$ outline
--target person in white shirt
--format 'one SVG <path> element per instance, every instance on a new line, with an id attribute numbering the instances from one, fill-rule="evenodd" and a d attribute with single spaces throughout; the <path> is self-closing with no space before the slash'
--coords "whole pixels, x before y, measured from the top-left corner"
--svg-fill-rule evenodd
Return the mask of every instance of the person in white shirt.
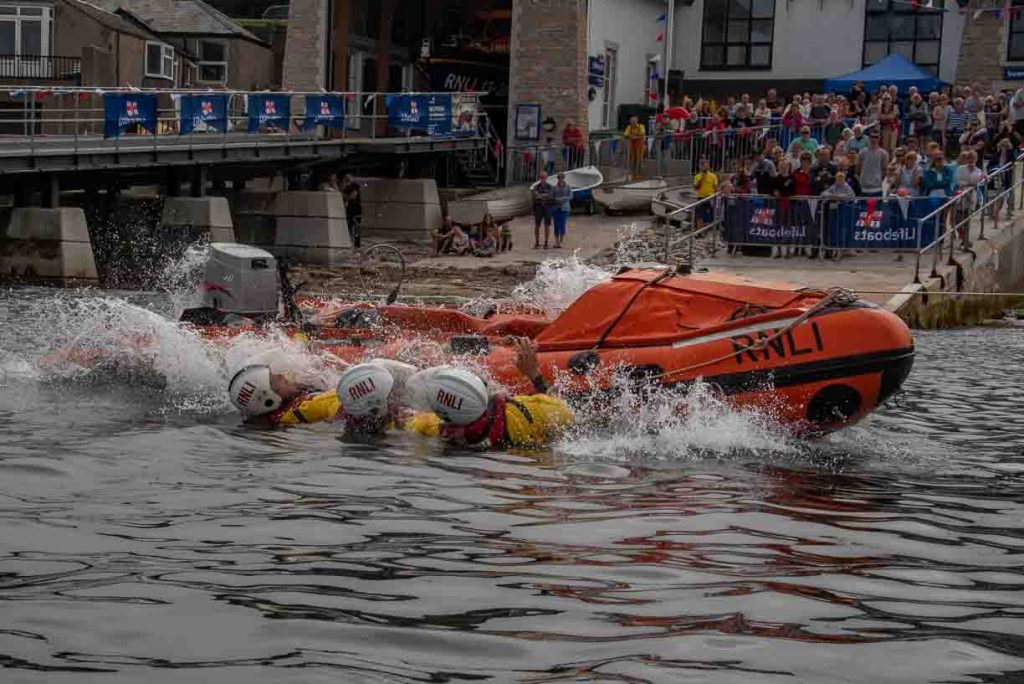
<path id="1" fill-rule="evenodd" d="M 1020 135 L 1024 135 L 1024 87 L 1017 90 L 1011 99 L 1009 109 L 1010 118 L 1013 122 L 1015 131 Z"/>
<path id="2" fill-rule="evenodd" d="M 968 215 L 973 212 L 982 200 L 981 194 L 984 190 L 984 184 L 988 176 L 977 166 L 978 156 L 974 151 L 963 152 L 965 158 L 964 163 L 958 166 L 956 173 L 956 184 L 959 190 L 964 191 L 963 204 L 957 204 L 958 212 L 957 221 L 960 226 L 958 230 L 958 235 L 962 244 L 965 248 L 970 245 L 969 236 L 969 222 L 965 220 Z"/>

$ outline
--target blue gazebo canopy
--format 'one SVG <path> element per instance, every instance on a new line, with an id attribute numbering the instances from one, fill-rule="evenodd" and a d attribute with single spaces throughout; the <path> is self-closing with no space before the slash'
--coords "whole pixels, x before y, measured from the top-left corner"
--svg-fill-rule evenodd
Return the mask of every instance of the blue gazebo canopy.
<path id="1" fill-rule="evenodd" d="M 825 92 L 847 92 L 858 82 L 862 82 L 869 92 L 877 90 L 881 86 L 896 85 L 902 94 L 913 85 L 925 94 L 939 88 L 943 83 L 900 54 L 890 54 L 886 58 L 867 68 L 825 80 L 824 85 Z"/>

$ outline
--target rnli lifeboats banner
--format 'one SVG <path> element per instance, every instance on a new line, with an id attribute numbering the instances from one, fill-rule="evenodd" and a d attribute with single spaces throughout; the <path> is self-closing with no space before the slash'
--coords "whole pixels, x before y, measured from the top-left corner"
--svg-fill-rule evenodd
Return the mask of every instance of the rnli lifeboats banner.
<path id="1" fill-rule="evenodd" d="M 344 102 L 341 95 L 307 95 L 305 100 L 306 110 L 304 126 L 306 130 L 311 130 L 319 126 L 343 129 L 345 124 L 344 111 Z"/>
<path id="2" fill-rule="evenodd" d="M 204 94 L 202 95 L 181 95 L 181 116 L 180 135 L 187 135 L 197 131 L 212 130 L 226 133 L 228 126 L 228 94 Z"/>
<path id="3" fill-rule="evenodd" d="M 248 96 L 248 116 L 249 120 L 248 129 L 249 133 L 255 133 L 266 127 L 275 127 L 287 131 L 290 126 L 290 110 L 291 96 L 284 94 L 254 94 Z"/>
<path id="4" fill-rule="evenodd" d="M 793 200 L 754 196 L 725 196 L 723 218 L 726 242 L 734 243 L 776 245 L 818 245 L 820 238 L 819 226 L 815 218 L 816 204 L 814 200 Z"/>
<path id="5" fill-rule="evenodd" d="M 829 248 L 910 250 L 925 246 L 932 242 L 936 234 L 934 220 L 925 221 L 919 234 L 918 220 L 936 210 L 944 200 L 940 198 L 917 198 L 867 199 L 836 202 L 823 199 L 789 199 L 746 195 L 740 196 L 726 196 L 722 198 L 724 231 L 726 242 L 742 244 L 823 246 Z"/>
<path id="6" fill-rule="evenodd" d="M 935 222 L 931 220 L 924 222 L 919 235 L 918 221 L 941 206 L 943 198 L 893 198 L 882 200 L 871 199 L 834 203 L 829 212 L 827 242 L 829 247 L 864 249 L 915 249 L 926 246 L 935 239 Z"/>
<path id="7" fill-rule="evenodd" d="M 450 95 L 389 95 L 386 99 L 389 126 L 393 128 L 424 131 L 431 136 L 450 135 L 452 125 L 452 100 Z"/>
<path id="8" fill-rule="evenodd" d="M 157 126 L 157 99 L 155 93 L 139 93 L 117 94 L 108 93 L 103 95 L 104 103 L 104 134 L 106 138 L 118 137 L 126 130 L 134 126 L 140 126 L 151 133 L 155 133 Z"/>

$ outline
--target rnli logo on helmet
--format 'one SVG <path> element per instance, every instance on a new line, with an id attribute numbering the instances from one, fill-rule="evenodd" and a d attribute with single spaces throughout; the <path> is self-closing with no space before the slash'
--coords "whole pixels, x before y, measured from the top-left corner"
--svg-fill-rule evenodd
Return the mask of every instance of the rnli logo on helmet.
<path id="1" fill-rule="evenodd" d="M 248 405 L 256 390 L 255 386 L 247 382 L 243 386 L 239 392 L 238 397 L 238 403 L 242 406 L 248 406 Z"/>
<path id="2" fill-rule="evenodd" d="M 437 395 L 437 402 L 439 405 L 449 409 L 457 410 L 461 410 L 463 405 L 464 399 L 455 395 L 449 393 L 442 389 L 439 389 Z"/>
<path id="3" fill-rule="evenodd" d="M 375 392 L 376 388 L 375 384 L 372 379 L 368 378 L 365 380 L 361 381 L 349 388 L 349 395 L 352 400 L 357 400 L 365 397 Z"/>

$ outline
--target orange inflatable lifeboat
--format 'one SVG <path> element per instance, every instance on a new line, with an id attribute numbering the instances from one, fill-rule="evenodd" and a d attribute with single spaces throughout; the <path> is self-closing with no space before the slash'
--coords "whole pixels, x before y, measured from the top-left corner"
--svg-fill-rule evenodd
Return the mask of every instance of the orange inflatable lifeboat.
<path id="1" fill-rule="evenodd" d="M 913 365 L 914 345 L 910 331 L 898 317 L 843 290 L 826 291 L 762 283 L 720 274 L 681 275 L 669 270 L 625 270 L 613 278 L 592 288 L 534 337 L 546 380 L 580 393 L 608 387 L 612 380 L 608 369 L 619 369 L 637 382 L 656 382 L 662 386 L 684 388 L 699 378 L 726 396 L 735 406 L 765 409 L 776 419 L 800 432 L 828 432 L 858 421 L 901 388 Z M 498 347 L 486 359 L 497 380 L 517 391 L 529 391 L 529 383 L 515 370 L 511 349 Z"/>

